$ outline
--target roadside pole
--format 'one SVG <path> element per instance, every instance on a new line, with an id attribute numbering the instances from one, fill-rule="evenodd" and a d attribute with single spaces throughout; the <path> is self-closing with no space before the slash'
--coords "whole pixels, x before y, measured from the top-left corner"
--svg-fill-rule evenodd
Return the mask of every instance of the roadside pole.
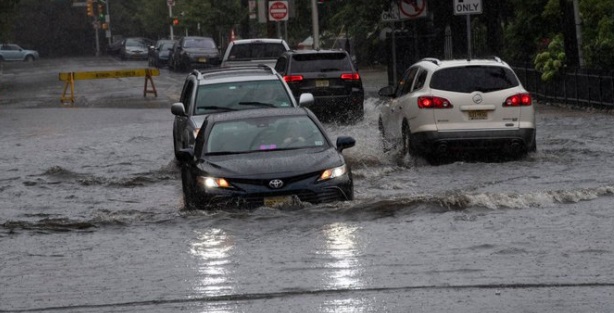
<path id="1" fill-rule="evenodd" d="M 174 0 L 167 0 L 167 3 L 169 11 L 169 20 L 171 20 L 173 18 L 172 7 L 175 3 Z M 174 32 L 173 23 L 171 22 L 169 26 L 170 32 L 170 39 L 173 40 L 174 40 Z"/>
<path id="2" fill-rule="evenodd" d="M 454 0 L 453 7 L 454 15 L 466 15 L 467 33 L 467 59 L 472 59 L 472 38 L 471 23 L 470 16 L 473 14 L 482 14 L 482 0 Z"/>
<path id="3" fill-rule="evenodd" d="M 320 44 L 319 41 L 319 23 L 318 10 L 317 1 L 315 0 L 311 0 L 312 12 L 312 21 L 313 43 L 313 49 L 318 49 Z"/>

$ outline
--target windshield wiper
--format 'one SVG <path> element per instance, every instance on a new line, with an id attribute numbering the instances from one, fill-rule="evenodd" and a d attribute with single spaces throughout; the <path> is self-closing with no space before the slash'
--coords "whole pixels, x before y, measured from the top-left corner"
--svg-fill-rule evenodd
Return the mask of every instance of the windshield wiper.
<path id="1" fill-rule="evenodd" d="M 277 106 L 275 105 L 270 103 L 258 102 L 240 102 L 237 104 L 242 105 L 252 105 L 263 106 L 275 108 Z"/>
<path id="2" fill-rule="evenodd" d="M 214 110 L 231 111 L 237 111 L 237 109 L 227 107 L 215 106 L 206 106 L 202 107 L 199 107 L 196 109 L 201 110 Z"/>

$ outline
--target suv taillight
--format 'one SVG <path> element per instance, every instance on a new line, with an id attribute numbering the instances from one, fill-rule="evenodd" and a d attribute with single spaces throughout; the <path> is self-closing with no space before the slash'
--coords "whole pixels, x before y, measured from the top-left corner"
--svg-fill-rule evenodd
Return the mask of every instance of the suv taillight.
<path id="1" fill-rule="evenodd" d="M 522 94 L 518 94 L 508 97 L 506 100 L 503 104 L 504 107 L 515 106 L 530 106 L 532 103 L 532 99 L 530 94 L 526 93 L 520 93 Z"/>
<path id="2" fill-rule="evenodd" d="M 286 83 L 302 81 L 303 80 L 303 76 L 301 75 L 288 75 L 283 77 L 284 81 L 288 82 Z"/>
<path id="3" fill-rule="evenodd" d="M 360 75 L 357 73 L 344 73 L 342 74 L 341 75 L 341 79 L 344 80 L 360 80 Z"/>
<path id="4" fill-rule="evenodd" d="M 422 96 L 418 98 L 418 107 L 424 109 L 432 109 L 430 108 L 439 109 L 445 109 L 452 108 L 453 106 L 447 99 L 439 97 L 429 96 Z"/>

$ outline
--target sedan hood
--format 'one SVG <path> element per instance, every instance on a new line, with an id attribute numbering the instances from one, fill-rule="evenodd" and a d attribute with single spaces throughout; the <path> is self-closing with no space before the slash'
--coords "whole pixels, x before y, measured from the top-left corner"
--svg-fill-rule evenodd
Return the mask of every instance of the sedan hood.
<path id="1" fill-rule="evenodd" d="M 327 148 L 314 148 L 278 151 L 267 151 L 233 155 L 205 156 L 205 162 L 199 165 L 200 169 L 208 173 L 213 176 L 232 178 L 273 178 L 298 175 L 320 171 L 329 168 L 340 166 L 344 163 L 343 157 L 332 147 Z"/>

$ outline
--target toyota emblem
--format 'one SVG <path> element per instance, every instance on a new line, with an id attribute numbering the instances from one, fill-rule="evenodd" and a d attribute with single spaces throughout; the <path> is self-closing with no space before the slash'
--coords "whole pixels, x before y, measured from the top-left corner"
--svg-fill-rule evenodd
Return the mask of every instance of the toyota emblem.
<path id="1" fill-rule="evenodd" d="M 483 99 L 481 95 L 479 94 L 477 94 L 473 96 L 473 99 L 474 103 L 479 104 L 483 101 Z"/>
<path id="2" fill-rule="evenodd" d="M 270 181 L 269 182 L 269 187 L 273 188 L 274 189 L 278 189 L 283 187 L 284 185 L 283 181 L 279 179 L 274 179 Z"/>

